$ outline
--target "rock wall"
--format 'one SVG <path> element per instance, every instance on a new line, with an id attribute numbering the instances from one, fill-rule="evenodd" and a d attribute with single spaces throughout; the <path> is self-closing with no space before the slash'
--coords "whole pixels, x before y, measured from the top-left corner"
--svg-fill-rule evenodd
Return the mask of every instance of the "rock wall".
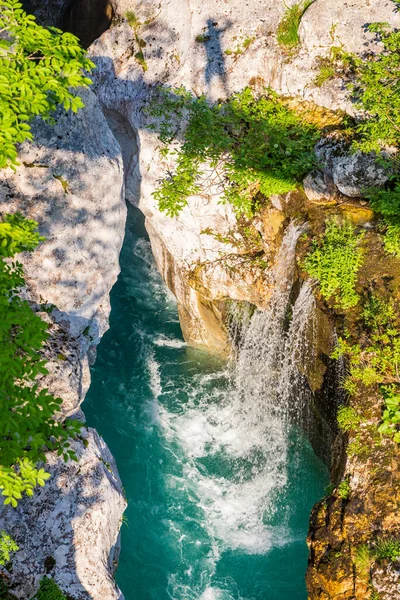
<path id="1" fill-rule="evenodd" d="M 332 110 L 344 109 L 353 113 L 344 82 L 339 78 L 318 87 L 313 82 L 318 69 L 317 58 L 328 54 L 333 45 L 343 44 L 344 49 L 357 52 L 379 51 L 379 46 L 365 29 L 364 24 L 377 20 L 396 24 L 398 19 L 391 0 L 357 0 L 349 4 L 344 0 L 328 5 L 318 0 L 306 11 L 300 27 L 301 46 L 295 56 L 286 55 L 276 42 L 276 30 L 285 10 L 285 5 L 272 0 L 253 1 L 244 5 L 240 1 L 207 3 L 193 0 L 182 3 L 174 0 L 160 5 L 149 0 L 137 4 L 127 0 L 112 0 L 117 23 L 90 47 L 90 57 L 98 64 L 94 76 L 94 90 L 109 117 L 109 123 L 124 150 L 125 162 L 128 166 L 126 183 L 127 199 L 137 205 L 145 215 L 156 260 L 165 276 L 166 255 L 173 257 L 176 280 L 187 283 L 174 286 L 183 319 L 185 337 L 191 343 L 208 346 L 210 350 L 225 353 L 227 340 L 222 303 L 227 299 L 244 300 L 263 306 L 269 293 L 262 273 L 251 273 L 251 261 L 242 260 L 246 250 L 233 213 L 229 206 L 220 204 L 220 190 L 204 181 L 206 193 L 189 199 L 188 206 L 173 220 L 160 212 L 152 194 L 163 176 L 173 168 L 173 161 L 164 160 L 159 153 L 157 136 L 148 128 L 149 122 L 146 110 L 157 86 L 184 86 L 198 95 L 204 93 L 212 100 L 222 98 L 247 86 L 269 85 L 279 92 L 312 102 Z M 145 69 L 134 56 L 139 49 L 132 29 L 124 18 L 128 10 L 134 10 L 142 25 L 139 30 L 145 62 Z M 199 307 L 207 306 L 205 320 L 199 319 Z M 210 331 L 217 323 L 219 330 L 216 341 Z M 318 188 L 318 184 L 313 180 L 308 187 Z M 250 39 L 251 43 L 244 49 L 243 42 Z M 230 238 L 233 243 L 227 243 L 220 238 Z M 335 170 L 332 183 L 338 183 Z"/>
<path id="2" fill-rule="evenodd" d="M 121 599 L 121 594 L 113 578 L 118 558 L 119 546 L 118 532 L 121 525 L 122 514 L 126 505 L 116 465 L 105 443 L 93 429 L 83 431 L 81 438 L 71 445 L 78 457 L 78 461 L 61 462 L 55 455 L 49 454 L 47 468 L 52 475 L 45 487 L 38 490 L 33 497 L 22 500 L 16 509 L 9 509 L 5 516 L 7 532 L 18 542 L 19 549 L 12 561 L 12 571 L 2 570 L 11 593 L 21 600 L 31 599 L 38 588 L 40 580 L 44 575 L 52 576 L 63 592 L 74 600 Z"/>
<path id="3" fill-rule="evenodd" d="M 36 251 L 22 256 L 27 282 L 26 293 L 34 308 L 49 324 L 50 337 L 45 348 L 49 373 L 40 383 L 63 400 L 63 410 L 65 417 L 77 413 L 90 383 L 89 363 L 95 359 L 96 347 L 107 327 L 110 309 L 109 292 L 119 273 L 118 259 L 124 235 L 126 212 L 121 149 L 110 130 L 94 94 L 84 90 L 85 108 L 75 116 L 58 111 L 55 124 L 34 123 L 35 142 L 23 144 L 19 157 L 21 164 L 15 173 L 10 168 L 0 173 L 0 213 L 20 211 L 39 223 L 39 231 L 47 238 Z M 107 448 L 96 432 L 90 431 L 75 445 L 79 461 L 66 463 L 50 452 L 47 458 L 52 476 L 48 484 L 31 499 L 21 502 L 16 511 L 9 506 L 0 506 L 0 529 L 6 529 L 21 547 L 13 563 L 12 572 L 2 571 L 17 598 L 29 599 L 36 590 L 40 579 L 47 571 L 73 599 L 111 600 L 122 597 L 112 578 L 112 563 L 125 501 L 117 471 Z"/>

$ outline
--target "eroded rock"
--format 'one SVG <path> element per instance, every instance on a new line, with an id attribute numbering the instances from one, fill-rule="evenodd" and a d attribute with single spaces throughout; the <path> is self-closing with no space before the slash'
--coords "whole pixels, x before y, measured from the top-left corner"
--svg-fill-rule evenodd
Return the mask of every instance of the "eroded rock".
<path id="1" fill-rule="evenodd" d="M 51 473 L 51 478 L 43 488 L 39 488 L 33 497 L 23 499 L 16 509 L 2 505 L 0 509 L 0 521 L 20 547 L 13 557 L 11 570 L 2 567 L 2 574 L 12 593 L 21 600 L 31 598 L 37 590 L 41 578 L 47 574 L 51 575 L 64 593 L 75 600 L 124 600 L 112 576 L 114 572 L 119 550 L 118 533 L 126 503 L 115 463 L 105 443 L 92 428 L 82 432 L 82 438 L 72 443 L 71 447 L 76 453 L 79 460 L 65 463 L 54 453 L 48 453 L 46 469 Z"/>

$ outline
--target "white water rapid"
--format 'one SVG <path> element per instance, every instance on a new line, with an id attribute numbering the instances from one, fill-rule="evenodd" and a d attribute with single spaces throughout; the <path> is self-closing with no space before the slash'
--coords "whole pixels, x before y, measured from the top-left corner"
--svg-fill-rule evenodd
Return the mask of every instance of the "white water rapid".
<path id="1" fill-rule="evenodd" d="M 291 541 L 285 518 L 280 517 L 277 525 L 276 512 L 279 505 L 277 497 L 284 492 L 288 477 L 287 470 L 290 421 L 289 404 L 298 375 L 296 365 L 303 350 L 302 343 L 313 314 L 314 301 L 309 284 L 304 284 L 293 308 L 291 324 L 285 332 L 295 265 L 295 251 L 298 238 L 305 228 L 292 223 L 287 230 L 273 270 L 274 290 L 268 311 L 256 310 L 248 325 L 238 355 L 238 360 L 234 373 L 228 376 L 229 381 L 223 394 L 214 402 L 207 397 L 188 405 L 185 411 L 178 414 L 168 411 L 163 405 L 159 407 L 160 424 L 171 447 L 177 447 L 177 457 L 183 468 L 182 477 L 170 479 L 170 485 L 183 487 L 203 513 L 203 526 L 213 544 L 207 572 L 215 563 L 223 550 L 229 549 L 252 554 L 265 554 L 272 546 L 283 545 Z M 201 599 L 225 597 L 213 588 L 207 588 Z M 172 597 L 184 597 L 176 588 L 179 583 L 171 579 Z M 206 469 L 202 460 L 208 464 Z"/>

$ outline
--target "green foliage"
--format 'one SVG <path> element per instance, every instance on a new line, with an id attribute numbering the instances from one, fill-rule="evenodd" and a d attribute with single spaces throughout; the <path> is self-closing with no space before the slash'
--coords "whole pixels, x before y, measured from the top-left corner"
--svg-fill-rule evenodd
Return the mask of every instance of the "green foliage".
<path id="1" fill-rule="evenodd" d="M 358 575 L 365 579 L 369 580 L 370 574 L 370 569 L 373 562 L 373 554 L 367 544 L 361 544 L 355 548 L 353 559 L 354 564 L 356 568 Z"/>
<path id="2" fill-rule="evenodd" d="M 126 12 L 126 18 L 129 24 L 133 28 L 134 35 L 138 50 L 135 54 L 135 58 L 142 68 L 145 73 L 148 69 L 148 66 L 146 62 L 143 50 L 147 45 L 145 40 L 139 35 L 140 29 L 144 26 L 148 25 L 154 21 L 155 17 L 147 19 L 146 21 L 142 22 L 133 11 L 130 10 Z"/>
<path id="3" fill-rule="evenodd" d="M 204 34 L 199 34 L 195 37 L 195 41 L 198 43 L 205 43 L 211 39 L 210 35 Z"/>
<path id="4" fill-rule="evenodd" d="M 355 59 L 352 54 L 345 52 L 342 46 L 331 46 L 328 57 L 321 57 L 317 58 L 317 61 L 319 69 L 317 74 L 314 80 L 314 84 L 320 88 L 325 82 L 334 78 L 347 75 L 355 69 Z"/>
<path id="5" fill-rule="evenodd" d="M 36 595 L 32 600 L 67 600 L 66 596 L 62 593 L 60 589 L 54 580 L 45 576 L 40 582 L 40 587 Z"/>
<path id="6" fill-rule="evenodd" d="M 321 293 L 325 299 L 335 298 L 337 306 L 343 309 L 351 308 L 358 303 L 359 297 L 355 289 L 359 269 L 363 262 L 363 254 L 359 245 L 364 233 L 356 234 L 354 226 L 349 222 L 344 222 L 341 226 L 336 220 L 328 220 L 326 224 L 325 235 L 313 241 L 313 247 L 311 252 L 307 257 L 304 263 L 304 268 L 309 275 L 318 280 Z"/>
<path id="7" fill-rule="evenodd" d="M 346 357 L 349 362 L 349 373 L 344 386 L 348 393 L 356 394 L 359 382 L 365 386 L 378 385 L 384 401 L 384 409 L 382 417 L 382 422 L 378 429 L 379 433 L 391 436 L 395 442 L 400 443 L 400 381 L 399 376 L 400 354 L 400 333 L 398 324 L 399 314 L 398 307 L 394 299 L 386 303 L 373 295 L 365 303 L 359 325 L 363 332 L 362 343 L 351 344 L 347 338 L 339 338 L 338 343 L 333 353 L 332 358 Z"/>
<path id="8" fill-rule="evenodd" d="M 382 23 L 375 23 L 369 26 L 369 31 L 376 33 L 383 46 L 382 52 L 370 56 L 366 59 L 355 58 L 356 76 L 356 82 L 353 88 L 353 95 L 358 107 L 367 112 L 368 117 L 360 122 L 357 128 L 360 139 L 354 146 L 365 152 L 374 151 L 378 152 L 382 146 L 387 145 L 398 146 L 400 141 L 400 80 L 399 76 L 400 62 L 400 30 L 390 31 L 389 25 Z"/>
<path id="9" fill-rule="evenodd" d="M 400 182 L 395 182 L 393 189 L 373 188 L 367 189 L 364 193 L 365 197 L 369 200 L 372 208 L 383 216 L 383 226 L 384 230 L 383 237 L 383 241 L 386 252 L 400 258 Z"/>
<path id="10" fill-rule="evenodd" d="M 348 478 L 345 478 L 339 485 L 337 489 L 338 490 L 338 494 L 341 499 L 346 500 L 349 498 L 351 489 L 350 488 L 350 484 Z"/>
<path id="11" fill-rule="evenodd" d="M 299 32 L 299 28 L 302 17 L 311 4 L 313 4 L 315 0 L 302 0 L 302 1 L 286 8 L 283 18 L 278 27 L 277 32 L 277 42 L 283 47 L 292 50 L 300 44 Z"/>
<path id="12" fill-rule="evenodd" d="M 68 437 L 76 432 L 79 425 L 72 421 L 66 425 L 54 420 L 54 415 L 59 411 L 62 401 L 48 393 L 47 389 L 39 390 L 36 378 L 47 373 L 44 360 L 41 355 L 42 344 L 47 338 L 47 325 L 32 310 L 28 302 L 20 298 L 19 291 L 25 286 L 22 265 L 13 259 L 14 255 L 19 252 L 32 250 L 42 239 L 35 230 L 37 225 L 34 221 L 25 219 L 19 214 L 5 216 L 0 225 L 0 313 L 2 317 L 0 321 L 0 488 L 5 499 L 5 504 L 11 504 L 14 508 L 24 492 L 32 497 L 35 485 L 43 485 L 50 475 L 42 469 L 35 466 L 37 462 L 45 460 L 44 447 L 55 449 L 66 459 L 75 455 L 69 450 Z"/>
<path id="13" fill-rule="evenodd" d="M 15 541 L 2 529 L 0 532 L 0 565 L 2 566 L 10 561 L 10 556 L 12 552 L 16 552 L 19 548 Z"/>
<path id="14" fill-rule="evenodd" d="M 319 136 L 317 128 L 286 107 L 276 93 L 266 89 L 264 95 L 256 98 L 251 89 L 247 88 L 231 97 L 228 101 L 211 105 L 205 97 L 193 98 L 184 88 L 176 90 L 160 90 L 158 100 L 148 112 L 159 119 L 157 126 L 150 126 L 158 130 L 161 141 L 168 145 L 177 134 L 176 123 L 183 117 L 189 122 L 183 134 L 183 142 L 179 150 L 169 151 L 167 147 L 162 149 L 164 156 L 170 153 L 176 162 L 175 172 L 164 180 L 154 194 L 161 210 L 172 216 L 177 215 L 187 203 L 188 196 L 203 192 L 198 180 L 212 169 L 206 183 L 219 186 L 223 192 L 223 201 L 230 202 L 238 215 L 253 216 L 262 201 L 273 194 L 285 193 L 294 189 L 314 164 L 313 148 Z"/>
<path id="15" fill-rule="evenodd" d="M 380 538 L 375 544 L 375 554 L 378 560 L 382 560 L 387 559 L 393 562 L 400 559 L 400 540 L 392 538 Z"/>
<path id="16" fill-rule="evenodd" d="M 342 431 L 347 432 L 351 430 L 355 430 L 359 427 L 361 419 L 359 414 L 353 408 L 346 406 L 342 406 L 338 408 L 337 421 L 339 426 Z"/>
<path id="17" fill-rule="evenodd" d="M 386 252 L 396 257 L 396 258 L 400 258 L 400 216 L 396 219 L 385 219 L 385 230 L 383 236 L 383 241 Z"/>
<path id="18" fill-rule="evenodd" d="M 394 321 L 395 310 L 393 302 L 386 305 L 374 297 L 370 303 L 364 311 L 361 326 L 364 326 L 363 344 L 350 344 L 348 340 L 340 337 L 331 358 L 337 359 L 345 355 L 350 362 L 350 369 L 348 380 L 354 384 L 355 390 L 359 381 L 366 386 L 381 384 L 390 384 L 398 381 L 398 366 L 400 362 L 400 335 Z M 373 311 L 378 309 L 379 305 L 383 308 L 381 314 L 374 316 Z"/>
<path id="19" fill-rule="evenodd" d="M 244 54 L 244 53 L 256 39 L 255 37 L 246 37 L 242 42 L 238 43 L 235 49 L 235 50 L 226 49 L 224 53 L 229 56 L 231 55 L 236 59 L 240 56 Z"/>
<path id="20" fill-rule="evenodd" d="M 76 37 L 70 33 L 64 33 L 54 28 L 44 28 L 35 23 L 35 17 L 24 12 L 18 0 L 2 0 L 0 8 L 0 30 L 2 34 L 0 41 L 0 168 L 10 165 L 18 165 L 16 144 L 32 138 L 29 122 L 36 115 L 47 118 L 58 105 L 62 104 L 66 110 L 70 109 L 75 112 L 83 106 L 83 101 L 70 90 L 92 83 L 83 73 L 92 69 L 95 65 L 87 58 Z"/>
<path id="21" fill-rule="evenodd" d="M 381 386 L 381 390 L 385 404 L 385 408 L 382 417 L 382 423 L 378 429 L 379 433 L 388 434 L 392 436 L 395 442 L 400 443 L 400 387 L 393 384 L 389 386 Z"/>
<path id="22" fill-rule="evenodd" d="M 330 80 L 336 77 L 336 70 L 334 65 L 328 64 L 320 64 L 317 76 L 315 77 L 314 82 L 317 87 L 321 87 L 325 82 Z"/>

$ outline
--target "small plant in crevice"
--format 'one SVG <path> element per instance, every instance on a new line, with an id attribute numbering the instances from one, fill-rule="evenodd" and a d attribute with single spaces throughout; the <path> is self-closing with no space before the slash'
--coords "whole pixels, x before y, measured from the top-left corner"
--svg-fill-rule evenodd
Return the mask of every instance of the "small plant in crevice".
<path id="1" fill-rule="evenodd" d="M 299 29 L 302 18 L 306 11 L 316 0 L 302 0 L 289 7 L 287 6 L 282 19 L 278 26 L 277 33 L 277 40 L 280 46 L 288 50 L 292 51 L 300 44 Z"/>
<path id="2" fill-rule="evenodd" d="M 211 39 L 211 36 L 207 34 L 198 34 L 197 36 L 196 34 L 195 41 L 198 43 L 205 43 Z"/>
<path id="3" fill-rule="evenodd" d="M 277 94 L 267 88 L 259 97 L 249 88 L 230 97 L 226 102 L 210 103 L 205 96 L 195 98 L 182 88 L 176 90 L 160 90 L 158 98 L 149 110 L 149 115 L 158 119 L 158 123 L 149 126 L 159 132 L 160 140 L 165 144 L 162 150 L 164 157 L 172 159 L 175 165 L 172 171 L 153 194 L 161 210 L 174 217 L 187 205 L 190 195 L 209 195 L 211 189 L 220 193 L 223 201 L 231 204 L 237 214 L 250 219 L 270 195 L 285 193 L 295 189 L 315 163 L 314 146 L 320 135 L 318 128 L 291 109 L 285 106 Z M 174 128 L 182 117 L 187 121 L 187 126 L 181 134 Z M 180 135 L 184 138 L 178 149 L 166 146 Z"/>
<path id="4" fill-rule="evenodd" d="M 375 543 L 375 555 L 378 560 L 384 560 L 386 559 L 392 562 L 400 560 L 400 539 L 396 539 L 392 537 L 387 538 L 382 538 L 378 539 Z"/>
<path id="5" fill-rule="evenodd" d="M 255 40 L 257 38 L 254 36 L 252 37 L 246 37 L 242 42 L 238 43 L 237 47 L 233 50 L 229 49 L 225 50 L 224 54 L 228 56 L 233 56 L 234 59 L 236 59 L 240 56 L 244 54 L 244 53 L 251 45 Z"/>
<path id="6" fill-rule="evenodd" d="M 339 496 L 342 500 L 346 500 L 349 499 L 351 490 L 349 480 L 350 479 L 346 478 L 338 485 L 337 490 Z"/>
<path id="7" fill-rule="evenodd" d="M 344 51 L 342 46 L 332 46 L 329 51 L 329 55 L 325 57 L 317 57 L 316 61 L 318 70 L 317 74 L 313 82 L 317 87 L 321 87 L 325 82 L 338 77 L 346 77 L 355 70 L 353 55 Z"/>
<path id="8" fill-rule="evenodd" d="M 134 56 L 137 61 L 141 66 L 144 72 L 148 71 L 148 66 L 146 62 L 143 50 L 146 46 L 146 42 L 140 35 L 140 29 L 144 26 L 150 25 L 157 17 L 155 16 L 148 19 L 144 21 L 140 21 L 135 12 L 131 10 L 129 10 L 125 13 L 125 17 L 134 32 L 134 36 L 138 49 Z"/>
<path id="9" fill-rule="evenodd" d="M 12 553 L 18 551 L 19 548 L 16 542 L 12 539 L 10 535 L 3 530 L 0 530 L 0 566 L 2 566 L 9 562 Z"/>
<path id="10" fill-rule="evenodd" d="M 359 296 L 355 289 L 358 273 L 364 259 L 360 243 L 363 237 L 363 232 L 357 233 L 355 228 L 351 223 L 346 221 L 341 224 L 335 220 L 327 220 L 324 235 L 314 240 L 312 249 L 304 262 L 304 268 L 308 275 L 318 281 L 320 292 L 324 299 L 328 300 L 335 299 L 337 308 L 347 309 L 356 305 L 359 300 Z"/>
<path id="11" fill-rule="evenodd" d="M 62 592 L 57 584 L 52 578 L 48 577 L 43 577 L 40 582 L 40 586 L 38 591 L 32 600 L 67 600 L 67 598 Z"/>
<path id="12" fill-rule="evenodd" d="M 337 419 L 338 425 L 340 429 L 344 432 L 348 432 L 352 430 L 357 430 L 361 422 L 361 418 L 357 411 L 351 407 L 347 406 L 341 406 L 338 410 Z"/>
<path id="13" fill-rule="evenodd" d="M 355 566 L 357 574 L 364 580 L 369 581 L 370 577 L 370 573 L 371 567 L 374 561 L 373 553 L 367 544 L 360 544 L 354 549 L 353 556 L 353 562 Z"/>

